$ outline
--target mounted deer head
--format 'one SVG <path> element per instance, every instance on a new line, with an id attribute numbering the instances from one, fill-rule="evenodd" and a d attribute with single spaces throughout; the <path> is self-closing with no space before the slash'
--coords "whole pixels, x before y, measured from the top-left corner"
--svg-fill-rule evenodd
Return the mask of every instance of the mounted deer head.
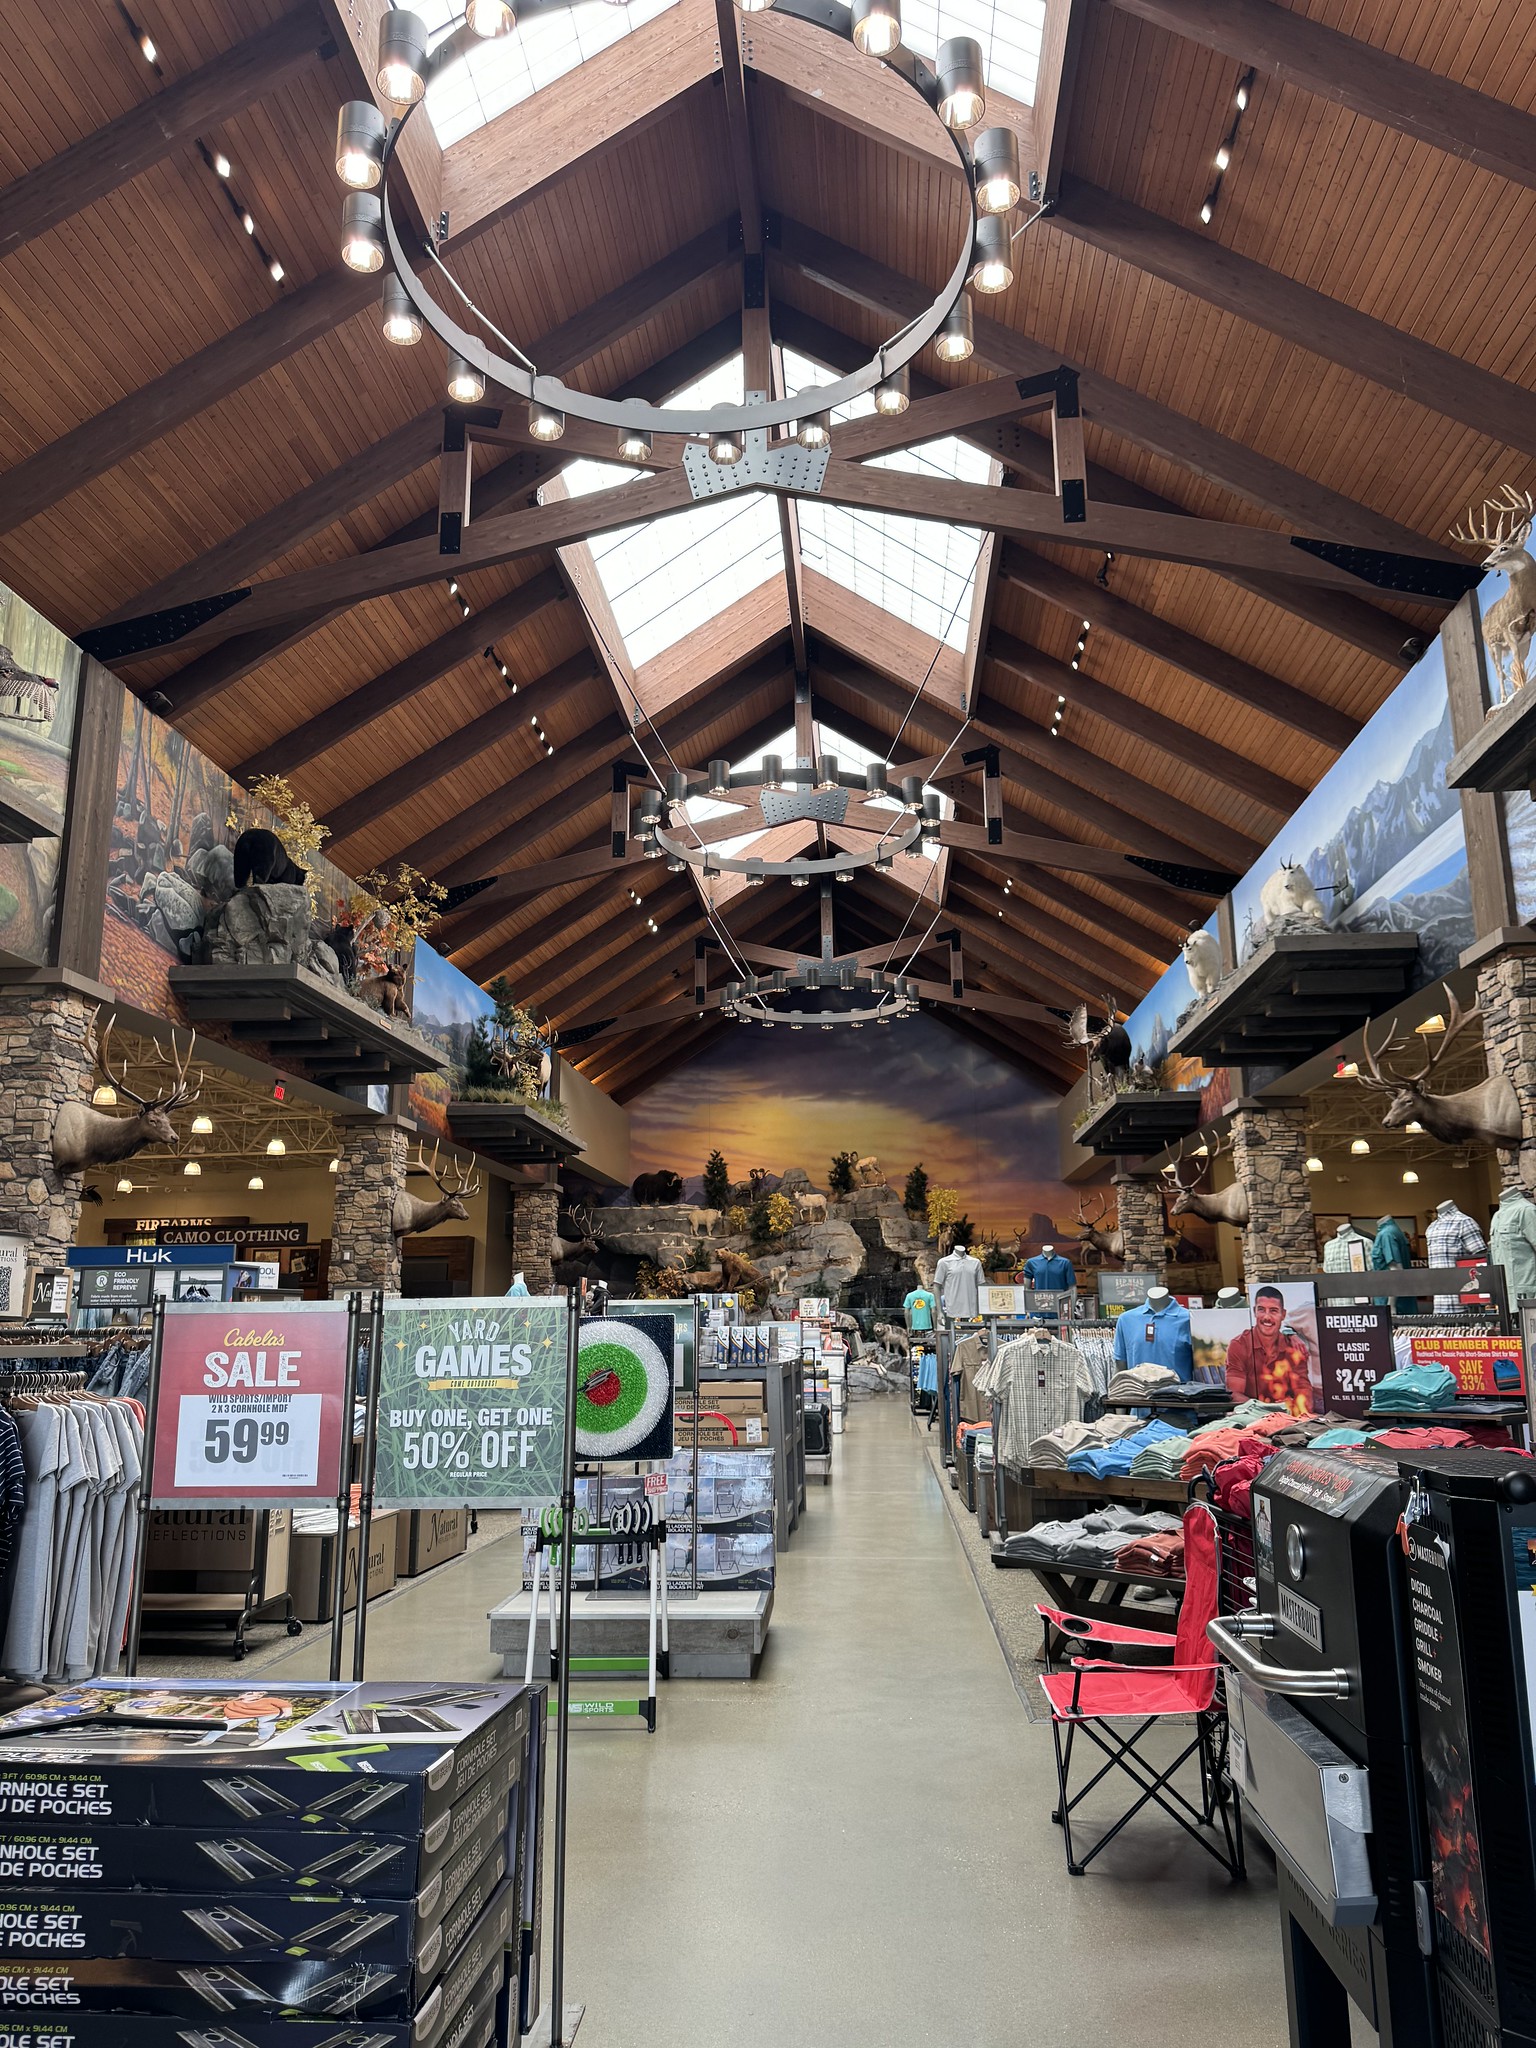
<path id="1" fill-rule="evenodd" d="M 569 1225 L 579 1234 L 573 1238 L 557 1236 L 554 1241 L 553 1256 L 556 1261 L 578 1258 L 584 1254 L 596 1255 L 601 1249 L 600 1227 L 594 1211 L 588 1205 L 573 1205 L 567 1212 Z"/>
<path id="2" fill-rule="evenodd" d="M 1514 1148 L 1523 1142 L 1523 1125 L 1518 1099 L 1512 1082 L 1505 1075 L 1492 1075 L 1471 1088 L 1445 1095 L 1428 1094 L 1425 1085 L 1460 1032 L 1481 1014 L 1477 1006 L 1464 1012 L 1448 984 L 1444 984 L 1447 1026 L 1436 1048 L 1426 1046 L 1424 1063 L 1416 1074 L 1402 1077 L 1382 1070 L 1381 1062 L 1407 1044 L 1394 1038 L 1376 1051 L 1370 1046 L 1368 1026 L 1362 1034 L 1362 1051 L 1369 1072 L 1358 1077 L 1362 1085 L 1391 1097 L 1383 1121 L 1384 1128 L 1401 1128 L 1414 1121 L 1422 1125 L 1425 1133 L 1448 1145 L 1472 1141 Z"/>
<path id="3" fill-rule="evenodd" d="M 90 1167 L 120 1162 L 155 1144 L 174 1148 L 179 1140 L 170 1113 L 197 1099 L 203 1077 L 200 1072 L 196 1090 L 188 1085 L 188 1071 L 195 1042 L 194 1032 L 181 1053 L 172 1032 L 169 1062 L 173 1079 L 169 1090 L 153 1098 L 142 1097 L 126 1084 L 127 1060 L 115 1074 L 110 1065 L 111 1035 L 116 1021 L 114 1013 L 97 1039 L 97 1015 L 88 1026 L 86 1044 L 99 1085 L 113 1090 L 118 1099 L 137 1105 L 133 1114 L 119 1118 L 84 1102 L 67 1102 L 60 1109 L 55 1121 L 52 1148 L 55 1171 L 62 1176 L 75 1175 Z M 156 1040 L 154 1051 L 163 1065 L 168 1056 Z"/>
<path id="4" fill-rule="evenodd" d="M 1087 1213 L 1081 1193 L 1078 1199 L 1078 1242 L 1106 1258 L 1124 1260 L 1124 1231 L 1118 1227 L 1107 1229 L 1103 1227 L 1108 1208 L 1108 1198 L 1101 1194 L 1096 1198 L 1100 1206 L 1091 1218 Z"/>
<path id="5" fill-rule="evenodd" d="M 1485 500 L 1476 524 L 1470 507 L 1465 525 L 1452 528 L 1451 538 L 1479 549 L 1483 568 L 1506 573 L 1510 588 L 1487 608 L 1482 621 L 1484 639 L 1498 678 L 1500 706 L 1526 684 L 1528 656 L 1536 617 L 1536 562 L 1527 548 L 1536 514 L 1536 497 L 1506 484 L 1498 494 Z"/>
<path id="6" fill-rule="evenodd" d="M 1161 1170 L 1165 1194 L 1173 1197 L 1171 1213 L 1173 1217 L 1189 1213 L 1211 1222 L 1224 1222 L 1239 1228 L 1246 1227 L 1250 1219 L 1250 1205 L 1247 1191 L 1239 1181 L 1216 1193 L 1199 1192 L 1196 1185 L 1204 1169 L 1197 1167 L 1193 1178 L 1186 1182 L 1181 1171 L 1184 1149 L 1182 1141 L 1172 1162 Z M 1209 1149 L 1212 1161 L 1220 1148 L 1219 1142 Z"/>
<path id="7" fill-rule="evenodd" d="M 396 1197 L 392 1214 L 392 1230 L 396 1238 L 423 1233 L 446 1220 L 468 1220 L 467 1201 L 479 1192 L 481 1181 L 477 1174 L 467 1180 L 456 1160 L 452 1166 L 454 1180 L 451 1186 L 438 1168 L 439 1147 L 436 1143 L 429 1162 L 418 1144 L 416 1160 L 408 1170 L 427 1175 L 439 1189 L 441 1199 L 429 1203 L 403 1190 Z"/>

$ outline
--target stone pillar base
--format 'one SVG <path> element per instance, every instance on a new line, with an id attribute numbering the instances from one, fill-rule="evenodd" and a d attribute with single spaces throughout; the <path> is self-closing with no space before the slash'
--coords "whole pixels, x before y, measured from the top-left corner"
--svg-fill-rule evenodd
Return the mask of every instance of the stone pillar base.
<path id="1" fill-rule="evenodd" d="M 1318 1271 L 1320 1262 L 1305 1162 L 1308 1146 L 1302 1120 L 1289 1110 L 1239 1109 L 1230 1120 L 1235 1177 L 1249 1196 L 1249 1221 L 1244 1230 L 1245 1275 L 1250 1282 Z"/>
<path id="2" fill-rule="evenodd" d="M 557 1215 L 561 1196 L 560 1186 L 553 1184 L 513 1190 L 511 1196 L 513 1217 L 512 1236 L 512 1267 L 514 1272 L 521 1270 L 531 1294 L 551 1294 L 555 1289 L 553 1270 Z"/>
<path id="3" fill-rule="evenodd" d="M 0 1208 L 0 1234 L 23 1238 L 44 1259 L 55 1262 L 76 1241 L 84 1182 L 82 1174 L 60 1175 L 53 1164 L 53 1136 L 58 1113 L 66 1103 L 90 1102 L 94 1074 L 85 1041 L 97 1004 L 66 988 L 0 988 Z"/>
<path id="4" fill-rule="evenodd" d="M 1477 987 L 1488 1073 L 1507 1077 L 1514 1088 L 1527 1141 L 1536 1135 L 1536 948 L 1522 946 L 1495 953 L 1477 965 Z M 1520 1183 L 1522 1176 L 1522 1150 L 1518 1147 L 1498 1147 L 1501 1190 Z M 1533 1157 L 1530 1171 L 1536 1175 L 1536 1161 Z"/>
<path id="5" fill-rule="evenodd" d="M 404 1126 L 391 1121 L 374 1124 L 349 1124 L 343 1127 L 335 1198 L 330 1279 L 333 1294 L 378 1289 L 393 1295 L 400 1291 L 400 1249 L 391 1224 L 396 1197 L 405 1190 L 409 1140 Z"/>
<path id="6" fill-rule="evenodd" d="M 1167 1253 L 1165 1238 L 1166 1225 L 1161 1191 L 1155 1180 L 1118 1171 L 1111 1180 L 1117 1197 L 1118 1223 L 1122 1236 L 1124 1266 L 1130 1271 L 1153 1271 L 1160 1282 L 1164 1279 Z"/>

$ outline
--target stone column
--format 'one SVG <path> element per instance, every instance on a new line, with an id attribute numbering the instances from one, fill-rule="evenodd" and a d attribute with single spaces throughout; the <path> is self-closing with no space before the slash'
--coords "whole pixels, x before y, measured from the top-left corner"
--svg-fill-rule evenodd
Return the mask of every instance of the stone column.
<path id="1" fill-rule="evenodd" d="M 1122 1233 L 1124 1266 L 1128 1271 L 1152 1271 L 1162 1281 L 1166 1261 L 1165 1218 L 1161 1192 L 1156 1180 L 1121 1171 L 1111 1177 L 1117 1200 L 1118 1225 Z"/>
<path id="2" fill-rule="evenodd" d="M 521 1271 L 531 1294 L 548 1294 L 554 1291 L 553 1265 L 557 1216 L 561 1195 L 558 1183 L 512 1189 L 512 1271 Z"/>
<path id="3" fill-rule="evenodd" d="M 381 1288 L 388 1294 L 399 1294 L 401 1252 L 391 1224 L 396 1197 L 405 1190 L 409 1139 L 406 1126 L 393 1118 L 347 1124 L 342 1127 L 334 1211 L 330 1281 L 333 1297 L 357 1289 Z"/>
<path id="4" fill-rule="evenodd" d="M 1307 1141 L 1301 1117 L 1286 1108 L 1257 1105 L 1238 1108 L 1230 1122 L 1235 1179 L 1249 1194 L 1249 1220 L 1244 1232 L 1245 1275 L 1250 1282 L 1318 1271 L 1320 1262 L 1306 1169 Z"/>
<path id="5" fill-rule="evenodd" d="M 1527 1140 L 1536 1139 L 1536 941 L 1528 938 L 1524 944 L 1507 942 L 1514 934 L 1498 934 L 1504 943 L 1477 963 L 1477 988 L 1488 1074 L 1505 1076 L 1514 1087 Z M 1501 1146 L 1497 1150 L 1501 1189 L 1517 1184 L 1521 1177 L 1521 1149 Z M 1464 964 L 1481 949 L 1474 948 Z"/>
<path id="6" fill-rule="evenodd" d="M 84 1182 L 81 1173 L 62 1177 L 54 1169 L 52 1143 L 57 1114 L 66 1103 L 89 1103 L 94 1078 L 85 1038 L 97 1005 L 69 987 L 0 987 L 0 1230 L 0 1234 L 22 1238 L 36 1248 L 40 1260 L 56 1261 L 76 1241 Z"/>

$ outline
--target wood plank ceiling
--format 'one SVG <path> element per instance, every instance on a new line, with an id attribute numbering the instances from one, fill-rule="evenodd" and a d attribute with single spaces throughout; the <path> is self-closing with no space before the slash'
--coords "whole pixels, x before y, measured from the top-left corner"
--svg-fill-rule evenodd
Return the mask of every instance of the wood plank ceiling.
<path id="1" fill-rule="evenodd" d="M 1037 108 L 998 107 L 1047 181 L 1052 209 L 1016 241 L 1014 288 L 977 304 L 977 356 L 960 369 L 923 358 L 914 391 L 1073 363 L 1082 373 L 1091 500 L 1399 548 L 1440 542 L 1466 502 L 1527 475 L 1536 446 L 1536 335 L 1525 317 L 1536 238 L 1536 42 L 1521 11 L 1449 10 L 1431 0 L 1052 0 Z M 280 770 L 334 827 L 338 857 L 355 868 L 402 856 L 457 885 L 599 843 L 615 764 L 659 741 L 681 762 L 749 758 L 792 724 L 797 665 L 815 717 L 898 761 L 988 740 L 1001 749 L 1007 821 L 1016 829 L 1216 868 L 1245 866 L 1381 702 L 1441 614 L 1433 607 L 1064 546 L 999 540 L 975 672 L 928 671 L 934 645 L 805 567 L 617 681 L 579 593 L 582 557 L 543 552 L 268 629 L 135 661 L 123 673 L 206 752 L 241 775 Z M 373 288 L 338 265 L 332 147 L 337 103 L 364 91 L 379 0 L 134 0 L 133 12 L 17 0 L 9 12 L 10 116 L 0 135 L 0 576 L 67 631 L 346 558 L 434 528 L 442 358 L 382 344 Z M 446 151 L 415 121 L 407 209 L 421 222 L 448 206 L 455 274 L 504 330 L 584 389 L 665 395 L 742 347 L 764 368 L 768 340 L 847 369 L 935 291 L 963 232 L 963 189 L 928 136 L 883 121 L 866 66 L 799 22 L 757 14 L 742 29 L 742 81 L 721 89 L 730 8 L 686 0 Z M 706 915 L 694 882 L 655 863 L 521 897 L 487 889 L 444 926 L 441 943 L 476 977 L 509 971 L 523 998 L 569 1029 L 687 988 Z M 1025 869 L 954 850 L 942 926 L 962 933 L 976 986 L 1058 1007 L 1107 989 L 1132 1003 L 1211 902 L 1162 884 Z M 712 1023 L 575 1046 L 583 1070 L 622 1098 L 717 1035 Z M 813 943 L 816 907 L 778 883 L 731 905 L 731 933 L 790 948 Z M 476 515 L 526 506 L 561 456 L 502 448 L 476 456 Z M 840 936 L 875 945 L 903 931 L 914 899 L 874 877 L 837 892 Z M 1023 490 L 1050 489 L 1050 447 L 1037 419 L 969 433 Z M 1024 1069 L 1064 1086 L 1074 1069 L 1052 1028 L 993 1017 L 970 1022 Z M 742 312 L 742 245 L 767 248 L 768 310 Z M 1248 102 L 1207 222 L 1199 216 L 1248 66 Z"/>

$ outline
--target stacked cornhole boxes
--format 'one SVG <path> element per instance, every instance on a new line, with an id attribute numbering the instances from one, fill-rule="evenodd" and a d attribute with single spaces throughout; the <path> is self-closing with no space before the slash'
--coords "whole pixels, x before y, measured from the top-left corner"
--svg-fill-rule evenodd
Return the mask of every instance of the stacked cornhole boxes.
<path id="1" fill-rule="evenodd" d="M 545 1718 L 544 1688 L 501 1683 L 232 1684 L 106 1680 L 70 1687 L 0 1721 L 0 2033 L 6 2048 L 456 2048 L 516 2043 L 536 2001 L 540 1881 L 538 1811 Z"/>

